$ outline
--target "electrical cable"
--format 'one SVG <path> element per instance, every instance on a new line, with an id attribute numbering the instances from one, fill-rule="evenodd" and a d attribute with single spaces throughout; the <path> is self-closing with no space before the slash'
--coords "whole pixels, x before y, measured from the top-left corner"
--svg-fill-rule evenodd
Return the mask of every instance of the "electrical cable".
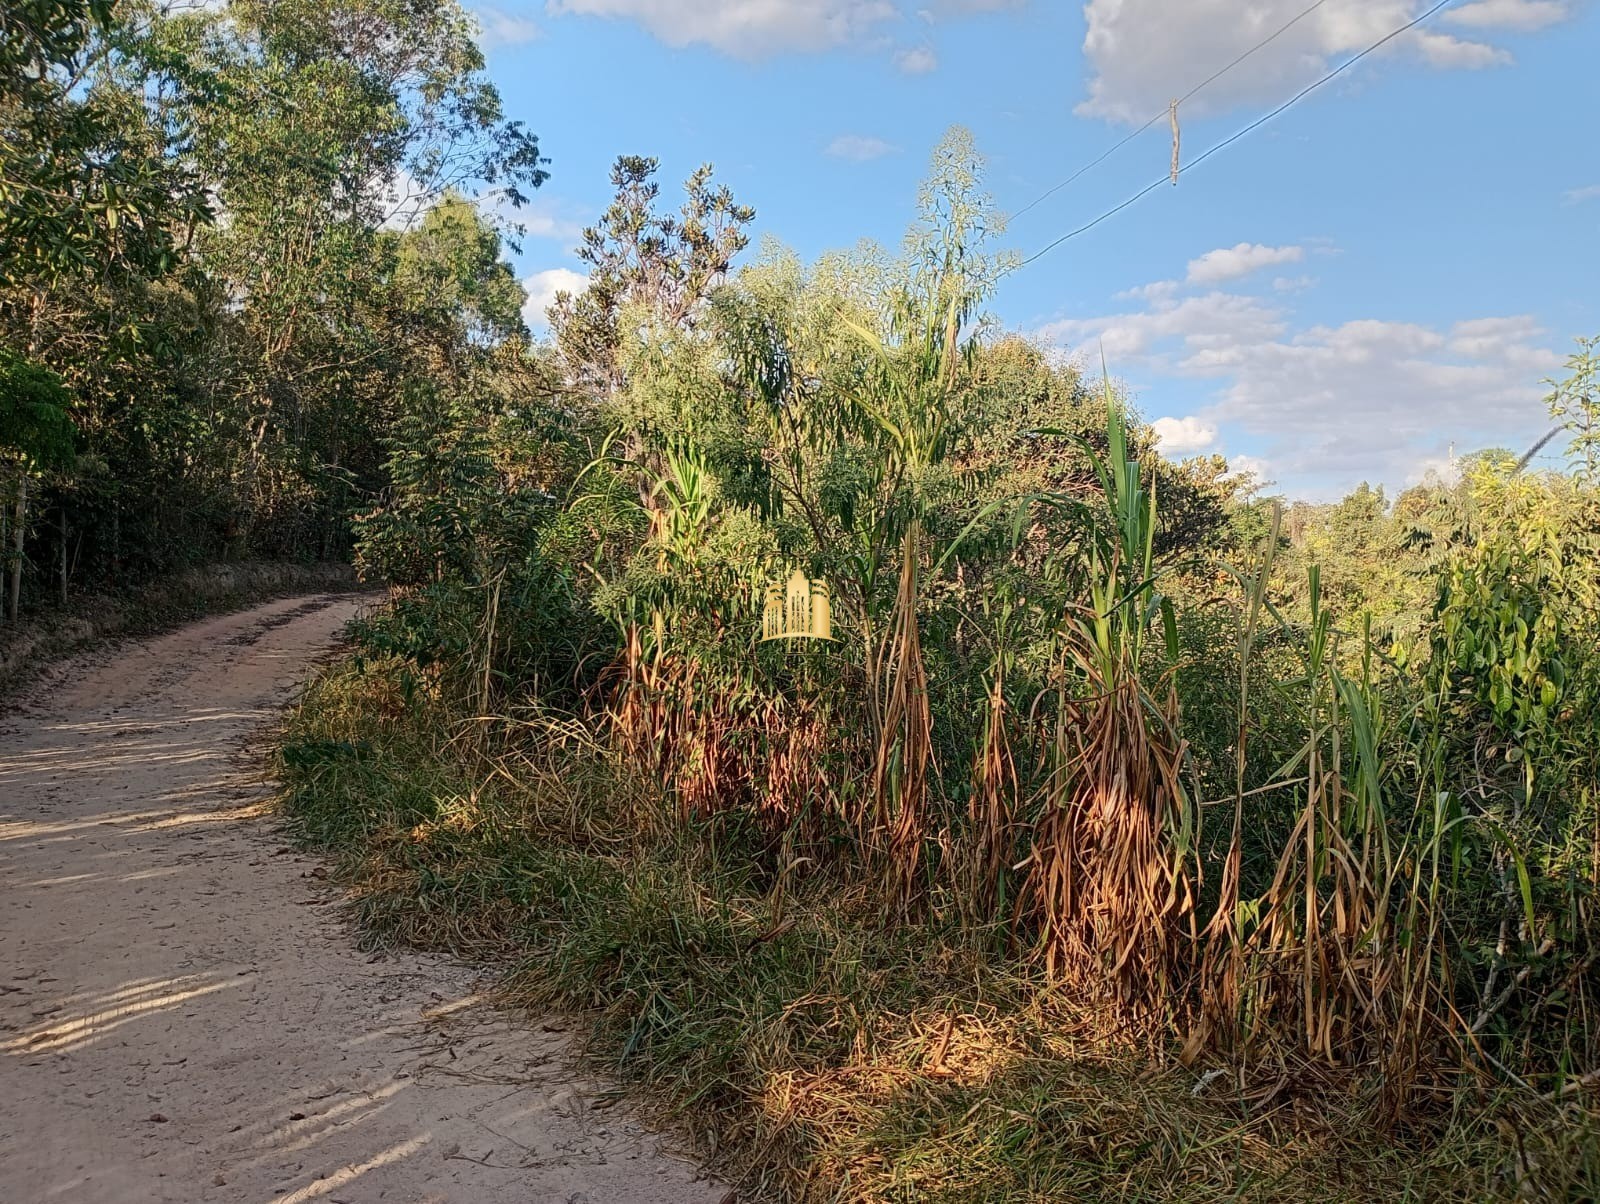
<path id="1" fill-rule="evenodd" d="M 1168 116 L 1170 110 L 1165 109 L 1153 116 L 1141 126 L 1060 183 L 1056 185 L 1011 215 L 1013 220 L 1021 216 L 1076 180 L 1139 136 L 1160 120 Z M 1328 1 L 1316 1 L 1266 38 L 1244 52 L 1178 99 L 1180 106 L 1215 81 L 1270 44 Z"/>
<path id="2" fill-rule="evenodd" d="M 1454 0 L 1438 0 L 1432 6 L 1415 18 L 1386 35 L 1297 93 L 1291 98 L 1215 145 L 1181 167 L 1178 174 L 1184 174 L 1281 114 L 1307 96 L 1396 38 L 1415 28 L 1449 5 Z M 1015 265 L 1014 271 L 1027 266 L 1063 243 L 1088 231 L 1136 202 L 1168 181 L 1169 175 L 1165 174 L 1134 195 L 1091 221 L 1059 237 Z"/>

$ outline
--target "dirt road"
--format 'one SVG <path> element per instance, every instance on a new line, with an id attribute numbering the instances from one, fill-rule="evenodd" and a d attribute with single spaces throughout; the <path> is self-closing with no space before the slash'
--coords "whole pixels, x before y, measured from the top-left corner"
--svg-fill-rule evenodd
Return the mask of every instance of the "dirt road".
<path id="1" fill-rule="evenodd" d="M 512 1025 L 475 1000 L 472 974 L 434 959 L 360 954 L 317 860 L 289 851 L 258 807 L 267 792 L 255 763 L 263 729 L 359 604 L 347 596 L 285 600 L 64 667 L 0 720 L 0 1201 L 117 1204 L 202 1201 L 487 1204 L 714 1204 L 724 1193 L 668 1154 L 595 1083 L 572 1078 L 562 1063 L 566 1037 L 548 1026 Z"/>

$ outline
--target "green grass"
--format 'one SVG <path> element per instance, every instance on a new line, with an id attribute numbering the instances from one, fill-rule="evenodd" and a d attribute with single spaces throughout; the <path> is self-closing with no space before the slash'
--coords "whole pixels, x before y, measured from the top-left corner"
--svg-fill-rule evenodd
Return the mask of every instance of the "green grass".
<path id="1" fill-rule="evenodd" d="M 1153 1066 L 1102 1038 L 1093 1020 L 1046 990 L 1025 965 L 950 927 L 887 927 L 859 889 L 818 876 L 799 887 L 771 881 L 750 836 L 722 826 L 687 832 L 668 825 L 651 795 L 585 742 L 499 738 L 492 749 L 403 692 L 382 666 L 341 665 L 319 680 L 289 722 L 281 749 L 285 815 L 304 841 L 335 856 L 369 941 L 448 951 L 500 969 L 508 1005 L 583 1016 L 586 1057 L 639 1089 L 642 1104 L 753 1199 L 880 1201 L 1357 1200 L 1593 1199 L 1600 1166 L 1594 1117 L 1459 1094 L 1402 1134 L 1375 1130 L 1350 1085 L 1313 1085 L 1294 1072 L 1247 1097 L 1229 1080 Z"/>

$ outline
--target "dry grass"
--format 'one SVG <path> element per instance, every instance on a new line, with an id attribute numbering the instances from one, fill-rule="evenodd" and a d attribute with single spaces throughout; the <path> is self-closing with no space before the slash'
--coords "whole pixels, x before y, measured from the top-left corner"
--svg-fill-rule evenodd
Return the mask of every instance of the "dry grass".
<path id="1" fill-rule="evenodd" d="M 1194 942 L 1194 894 L 1180 833 L 1183 823 L 1182 747 L 1175 737 L 1175 699 L 1151 699 L 1125 660 L 1113 661 L 1109 674 L 1099 658 L 1084 656 L 1081 663 L 1089 698 L 1062 701 L 1056 726 L 1051 773 L 1043 815 L 1038 820 L 1025 888 L 1025 902 L 1036 916 L 1046 966 L 1052 978 L 1103 1004 L 1128 1035 L 1143 1036 L 1157 1049 L 1170 1037 L 1187 997 L 1186 967 Z"/>
<path id="2" fill-rule="evenodd" d="M 966 876 L 959 904 L 969 922 L 984 925 L 1009 912 L 1009 901 L 1005 894 L 1015 859 L 1020 780 L 1013 750 L 1012 719 L 1005 697 L 1004 661 L 997 663 L 988 682 L 987 705 L 982 733 L 972 769 L 973 790 L 968 804 L 966 846 L 958 851 L 957 862 Z"/>
<path id="3" fill-rule="evenodd" d="M 740 1185 L 741 1198 L 803 1201 L 1380 1200 L 1590 1199 L 1600 1178 L 1600 1128 L 1581 1091 L 1556 1104 L 1511 1104 L 1456 1091 L 1392 1132 L 1373 1126 L 1371 1100 L 1357 1079 L 1329 1074 L 1307 1058 L 1283 1062 L 1272 1077 L 1184 1069 L 1152 1060 L 1126 1042 L 1108 1041 L 1094 1001 L 977 944 L 963 925 L 884 926 L 874 886 L 819 874 L 775 882 L 729 817 L 666 823 L 675 806 L 568 725 L 541 723 L 538 739 L 456 740 L 424 700 L 401 706 L 380 665 L 363 674 L 337 667 L 313 690 L 291 724 L 283 750 L 286 810 L 305 839 L 336 854 L 371 939 L 446 949 L 504 968 L 507 1002 L 536 1010 L 574 1010 L 588 1019 L 587 1056 L 641 1088 L 648 1106 Z"/>

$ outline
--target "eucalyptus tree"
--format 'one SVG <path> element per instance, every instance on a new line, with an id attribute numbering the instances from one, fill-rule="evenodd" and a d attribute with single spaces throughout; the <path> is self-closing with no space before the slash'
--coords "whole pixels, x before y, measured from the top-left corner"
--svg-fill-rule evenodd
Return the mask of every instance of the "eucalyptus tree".
<path id="1" fill-rule="evenodd" d="M 0 347 L 0 463 L 9 461 L 14 471 L 14 508 L 10 516 L 0 513 L 0 546 L 7 544 L 4 535 L 9 534 L 6 612 L 12 623 L 18 621 L 29 481 L 32 475 L 44 469 L 61 468 L 70 462 L 75 452 L 74 430 L 68 414 L 69 396 L 58 375 Z"/>
<path id="2" fill-rule="evenodd" d="M 384 331 L 359 327 L 376 294 L 394 283 L 383 227 L 399 218 L 396 205 L 422 205 L 452 189 L 494 188 L 514 208 L 546 178 L 536 136 L 505 116 L 498 92 L 487 79 L 471 19 L 455 0 L 237 0 L 222 10 L 188 14 L 170 21 L 170 39 L 209 71 L 224 102 L 196 111 L 194 158 L 224 217 L 200 242 L 209 269 L 226 283 L 228 316 L 216 390 L 228 400 L 245 437 L 237 468 L 246 530 L 278 503 L 325 486 L 353 443 L 372 444 L 384 421 L 351 385 L 353 371 L 392 358 L 398 349 Z M 308 426 L 324 431 L 330 443 L 304 456 L 295 439 Z"/>
<path id="3" fill-rule="evenodd" d="M 92 453 L 82 463 L 103 464 L 101 453 L 120 442 L 143 442 L 156 422 L 127 419 L 127 409 L 157 407 L 166 393 L 160 361 L 191 324 L 173 296 L 189 287 L 186 247 L 211 216 L 207 199 L 186 159 L 174 98 L 187 89 L 172 61 L 152 52 L 149 23 L 119 19 L 149 12 L 136 3 L 118 8 L 95 0 L 28 0 L 0 11 L 0 268 L 0 341 L 17 355 L 56 374 L 73 397 L 72 418 Z M 28 473 L 19 468 L 14 480 L 12 596 L 17 596 L 27 515 Z M 65 580 L 68 497 L 79 483 L 58 468 L 52 487 L 58 509 L 58 541 Z"/>

